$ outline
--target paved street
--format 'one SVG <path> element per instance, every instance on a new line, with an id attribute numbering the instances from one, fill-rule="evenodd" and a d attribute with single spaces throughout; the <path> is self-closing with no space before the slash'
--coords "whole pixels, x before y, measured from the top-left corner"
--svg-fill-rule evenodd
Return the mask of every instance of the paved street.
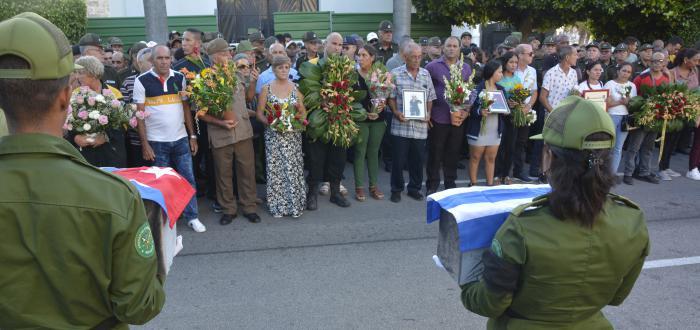
<path id="1" fill-rule="evenodd" d="M 459 287 L 445 271 L 437 268 L 430 257 L 436 252 L 438 224 L 427 225 L 425 219 L 425 203 L 412 200 L 404 195 L 401 204 L 368 199 L 365 203 L 354 202 L 350 208 L 343 209 L 328 203 L 327 197 L 320 198 L 319 210 L 305 213 L 301 219 L 274 219 L 262 210 L 263 223 L 253 225 L 240 216 L 231 225 L 223 227 L 218 224 L 218 215 L 210 212 L 209 201 L 200 201 L 201 218 L 207 226 L 207 233 L 195 234 L 180 222 L 185 248 L 177 258 L 166 283 L 167 300 L 162 313 L 144 328 L 153 329 L 484 329 L 486 319 L 464 310 L 459 300 Z M 617 329 L 690 329 L 700 311 L 700 264 L 645 269 L 627 301 L 620 307 L 608 307 L 604 311 Z M 652 246 L 650 260 L 700 256 L 700 183 L 682 177 L 656 185 L 636 181 L 634 186 L 620 186 L 614 191 L 638 202 L 646 211 Z M 687 155 L 675 155 L 671 168 L 686 174 Z M 388 196 L 388 173 L 381 171 L 381 187 Z M 352 189 L 352 168 L 347 164 L 345 185 Z M 459 170 L 459 179 L 466 180 L 466 171 Z"/>

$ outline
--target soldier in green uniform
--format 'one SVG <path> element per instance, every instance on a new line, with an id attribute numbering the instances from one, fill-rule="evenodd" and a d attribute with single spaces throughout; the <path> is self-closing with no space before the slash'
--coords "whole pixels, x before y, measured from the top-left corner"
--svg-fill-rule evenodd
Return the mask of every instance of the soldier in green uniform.
<path id="1" fill-rule="evenodd" d="M 552 193 L 534 199 L 531 203 L 516 208 L 498 231 L 482 259 L 484 267 L 480 280 L 462 285 L 461 299 L 465 307 L 472 312 L 488 317 L 487 329 L 613 329 L 600 310 L 607 305 L 620 305 L 629 294 L 642 268 L 645 258 L 649 252 L 649 238 L 644 215 L 640 207 L 626 198 L 608 193 L 616 180 L 610 169 L 610 150 L 614 144 L 615 128 L 608 114 L 591 102 L 575 96 L 569 96 L 547 117 L 541 137 L 550 148 L 552 156 L 549 177 Z"/>
<path id="2" fill-rule="evenodd" d="M 138 191 L 126 181 L 90 165 L 73 146 L 62 138 L 62 129 L 70 102 L 69 76 L 74 67 L 71 47 L 64 33 L 49 21 L 34 13 L 23 13 L 0 23 L 0 104 L 7 118 L 10 135 L 0 138 L 0 295 L 0 329 L 43 328 L 62 329 L 127 328 L 127 324 L 143 324 L 157 315 L 164 304 L 163 275 L 157 273 L 157 258 L 153 238 Z"/>
<path id="3" fill-rule="evenodd" d="M 384 20 L 380 22 L 378 31 L 379 37 L 379 41 L 376 46 L 377 52 L 376 60 L 381 63 L 385 65 L 390 58 L 395 54 L 399 52 L 399 46 L 393 42 L 393 25 L 389 20 Z"/>

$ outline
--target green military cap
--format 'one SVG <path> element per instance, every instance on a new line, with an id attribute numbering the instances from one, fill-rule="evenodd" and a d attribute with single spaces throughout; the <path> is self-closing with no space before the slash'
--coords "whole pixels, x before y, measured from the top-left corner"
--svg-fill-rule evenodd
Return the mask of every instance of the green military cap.
<path id="1" fill-rule="evenodd" d="M 600 50 L 611 50 L 612 48 L 611 44 L 607 42 L 601 42 L 599 45 Z"/>
<path id="2" fill-rule="evenodd" d="M 205 48 L 206 54 L 210 55 L 221 52 L 231 50 L 231 48 L 229 44 L 224 39 L 220 38 L 216 38 L 206 44 Z"/>
<path id="3" fill-rule="evenodd" d="M 466 36 L 470 37 L 471 39 L 472 35 L 469 31 L 466 31 L 462 33 L 460 37 L 460 39 L 465 37 Z"/>
<path id="4" fill-rule="evenodd" d="M 243 40 L 238 44 L 237 49 L 238 52 L 251 51 L 253 50 L 253 47 L 251 42 L 247 40 Z"/>
<path id="5" fill-rule="evenodd" d="M 427 41 L 427 45 L 432 46 L 439 47 L 443 44 L 442 43 L 439 37 L 434 36 L 434 37 L 429 38 Z"/>
<path id="6" fill-rule="evenodd" d="M 585 46 L 585 49 L 590 49 L 588 48 L 594 47 L 600 49 L 600 45 L 596 42 L 595 41 L 591 42 Z"/>
<path id="7" fill-rule="evenodd" d="M 546 120 L 541 134 L 531 137 L 531 139 L 542 139 L 549 145 L 575 150 L 604 149 L 613 148 L 615 139 L 615 127 L 609 115 L 599 106 L 590 101 L 577 96 L 569 96 L 560 103 L 548 116 Z M 586 141 L 586 137 L 598 132 L 608 133 L 612 138 L 602 141 Z"/>
<path id="8" fill-rule="evenodd" d="M 319 42 L 320 40 L 317 36 L 315 32 L 309 31 L 303 34 L 302 40 L 304 43 L 311 42 Z"/>
<path id="9" fill-rule="evenodd" d="M 109 39 L 109 45 L 118 45 L 123 46 L 123 43 L 121 39 L 117 37 L 113 37 Z"/>
<path id="10" fill-rule="evenodd" d="M 654 49 L 653 45 L 646 43 L 642 45 L 641 44 L 640 51 L 642 51 L 650 49 Z"/>
<path id="11" fill-rule="evenodd" d="M 101 38 L 96 34 L 94 33 L 87 33 L 80 38 L 79 43 L 80 46 L 90 46 L 103 47 Z"/>
<path id="12" fill-rule="evenodd" d="M 419 40 L 419 44 L 422 46 L 427 46 L 428 44 L 428 42 L 429 38 L 427 37 L 420 37 Z"/>
<path id="13" fill-rule="evenodd" d="M 615 47 L 614 52 L 624 51 L 628 51 L 627 45 L 623 43 L 620 43 Z"/>
<path id="14" fill-rule="evenodd" d="M 25 12 L 4 21 L 0 22 L 0 55 L 12 55 L 20 57 L 29 63 L 30 69 L 0 69 L 0 78 L 43 80 L 64 78 L 74 70 L 72 48 L 63 32 L 49 21 L 35 13 Z"/>
<path id="15" fill-rule="evenodd" d="M 546 45 L 555 45 L 556 43 L 554 41 L 554 37 L 550 35 L 545 38 L 543 44 Z"/>
<path id="16" fill-rule="evenodd" d="M 248 40 L 252 43 L 253 42 L 260 41 L 264 41 L 265 39 L 262 33 L 258 31 L 259 32 L 254 32 L 249 34 L 248 36 Z"/>
<path id="17" fill-rule="evenodd" d="M 273 36 L 271 36 L 266 39 L 265 39 L 264 43 L 264 47 L 266 50 L 275 43 L 279 41 Z"/>
<path id="18" fill-rule="evenodd" d="M 384 21 L 381 21 L 379 26 L 379 30 L 385 32 L 392 32 L 393 30 L 393 26 L 392 22 L 387 20 L 382 20 Z"/>

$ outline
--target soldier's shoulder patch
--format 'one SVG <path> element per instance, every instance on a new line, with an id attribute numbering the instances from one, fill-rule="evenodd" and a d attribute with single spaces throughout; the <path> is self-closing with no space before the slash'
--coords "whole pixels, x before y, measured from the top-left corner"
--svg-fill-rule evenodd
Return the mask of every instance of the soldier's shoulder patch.
<path id="1" fill-rule="evenodd" d="M 492 241 L 491 246 L 491 250 L 499 257 L 503 257 L 502 247 L 501 246 L 500 242 L 496 239 L 494 238 Z"/>
<path id="2" fill-rule="evenodd" d="M 610 193 L 609 194 L 612 200 L 618 204 L 624 205 L 635 209 L 640 209 L 639 205 L 635 203 L 627 198 L 622 196 Z"/>
<path id="3" fill-rule="evenodd" d="M 151 229 L 148 223 L 144 223 L 137 231 L 135 239 L 135 248 L 137 252 L 141 257 L 148 258 L 152 257 L 155 253 L 155 246 L 152 234 Z"/>

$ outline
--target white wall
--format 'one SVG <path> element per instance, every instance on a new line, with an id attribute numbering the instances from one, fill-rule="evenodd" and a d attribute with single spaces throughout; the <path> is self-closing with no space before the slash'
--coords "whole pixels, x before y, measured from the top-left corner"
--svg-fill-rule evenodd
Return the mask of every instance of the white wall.
<path id="1" fill-rule="evenodd" d="M 166 0 L 167 16 L 207 15 L 214 15 L 217 7 L 217 0 Z M 140 17 L 144 16 L 143 5 L 143 0 L 109 0 L 110 12 L 110 17 Z"/>
<path id="2" fill-rule="evenodd" d="M 463 32 L 470 32 L 472 36 L 472 43 L 477 44 L 475 45 L 480 45 L 480 35 L 481 29 L 480 25 L 470 26 L 466 25 L 468 24 L 464 24 L 460 26 L 452 26 L 452 30 L 451 35 L 454 36 L 460 37 Z"/>
<path id="3" fill-rule="evenodd" d="M 319 0 L 319 11 L 333 11 L 337 13 L 393 13 L 393 0 Z"/>

